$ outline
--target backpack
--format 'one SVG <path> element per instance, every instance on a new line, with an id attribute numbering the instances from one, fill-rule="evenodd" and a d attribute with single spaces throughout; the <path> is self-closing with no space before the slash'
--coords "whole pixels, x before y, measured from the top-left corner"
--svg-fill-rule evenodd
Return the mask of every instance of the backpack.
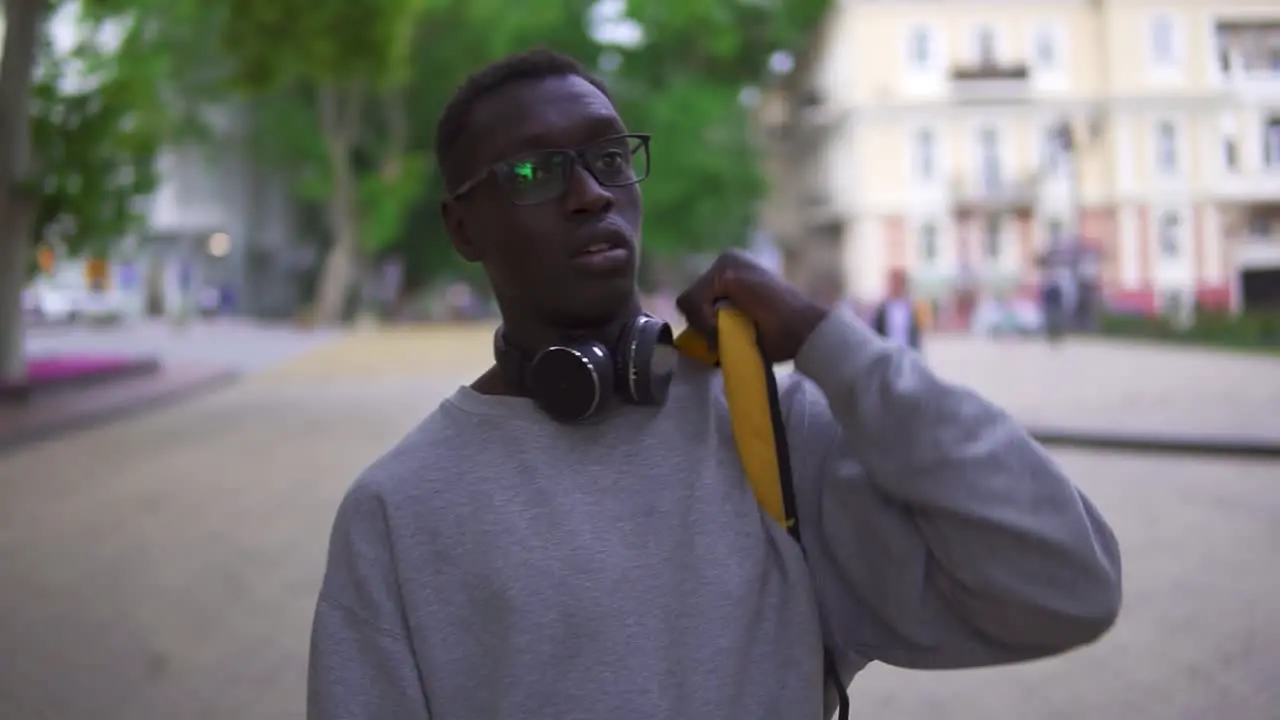
<path id="1" fill-rule="evenodd" d="M 760 507 L 780 524 L 803 550 L 797 514 L 789 451 L 775 373 L 771 365 L 766 362 L 759 346 L 754 325 L 744 314 L 732 307 L 722 306 L 718 311 L 718 341 L 714 349 L 704 336 L 688 328 L 676 338 L 676 347 L 684 354 L 721 370 L 734 439 L 745 473 Z M 849 720 L 849 699 L 829 647 L 824 647 L 824 677 L 836 692 L 839 720 Z"/>

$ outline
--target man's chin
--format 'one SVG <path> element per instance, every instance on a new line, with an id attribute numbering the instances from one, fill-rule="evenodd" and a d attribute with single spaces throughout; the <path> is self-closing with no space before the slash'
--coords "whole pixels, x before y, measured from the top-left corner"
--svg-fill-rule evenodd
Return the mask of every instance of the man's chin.
<path id="1" fill-rule="evenodd" d="M 622 316 L 638 313 L 640 306 L 638 289 L 634 280 L 629 278 L 620 278 L 609 281 L 596 281 L 578 288 L 578 292 L 572 293 L 572 297 L 566 297 L 562 307 L 562 314 L 566 323 L 566 329 L 583 329 L 599 327 L 607 325 Z"/>

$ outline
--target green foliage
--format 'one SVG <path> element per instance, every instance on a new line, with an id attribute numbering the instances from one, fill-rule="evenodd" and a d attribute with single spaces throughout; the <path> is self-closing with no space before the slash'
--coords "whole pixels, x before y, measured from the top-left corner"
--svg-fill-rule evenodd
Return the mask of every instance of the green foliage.
<path id="1" fill-rule="evenodd" d="M 233 77 L 239 88 L 253 91 L 280 88 L 300 81 L 322 84 L 369 86 L 376 89 L 403 81 L 418 14 L 438 0 L 278 0 L 267 2 L 252 0 L 229 0 L 223 4 L 228 14 L 221 33 L 221 47 L 234 61 Z"/>
<path id="2" fill-rule="evenodd" d="M 156 184 L 155 157 L 161 145 L 175 126 L 175 115 L 161 92 L 168 68 L 151 49 L 145 26 L 128 16 L 84 18 L 81 41 L 57 54 L 47 41 L 42 48 L 38 73 L 33 87 L 31 133 L 39 173 L 35 179 L 39 196 L 35 241 L 56 237 L 72 254 L 101 253 L 141 223 L 136 201 L 152 192 Z M 104 43 L 104 28 L 115 28 L 121 35 L 117 46 Z"/>
<path id="3" fill-rule="evenodd" d="M 1110 314 L 1101 317 L 1100 330 L 1104 335 L 1238 349 L 1254 349 L 1280 353 L 1280 312 L 1255 311 L 1234 315 L 1218 311 L 1201 311 L 1196 313 L 1195 322 L 1187 328 L 1178 328 L 1165 317 Z"/>
<path id="4" fill-rule="evenodd" d="M 742 243 L 753 215 L 756 200 L 765 187 L 749 138 L 745 112 L 737 104 L 738 87 L 712 85 L 694 77 L 674 78 L 661 92 L 634 93 L 622 82 L 617 96 L 620 110 L 630 126 L 653 134 L 651 179 L 642 187 L 645 206 L 645 251 L 663 256 L 712 251 Z"/>

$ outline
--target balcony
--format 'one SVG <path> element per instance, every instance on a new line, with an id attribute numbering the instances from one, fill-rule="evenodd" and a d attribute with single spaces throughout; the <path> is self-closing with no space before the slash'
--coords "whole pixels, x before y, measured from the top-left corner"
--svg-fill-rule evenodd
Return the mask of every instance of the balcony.
<path id="1" fill-rule="evenodd" d="M 962 212 L 997 213 L 1029 212 L 1035 207 L 1037 199 L 1037 189 L 1035 183 L 1028 180 L 1008 180 L 996 177 L 959 177 L 953 183 L 952 193 L 957 210 Z"/>
<path id="2" fill-rule="evenodd" d="M 1265 269 L 1280 268 L 1280 235 L 1246 235 L 1233 237 L 1228 239 L 1228 245 L 1232 262 L 1235 267 L 1241 269 Z"/>
<path id="3" fill-rule="evenodd" d="M 1265 167 L 1248 169 L 1222 176 L 1214 183 L 1217 196 L 1224 201 L 1245 204 L 1273 204 L 1280 195 L 1280 167 Z"/>
<path id="4" fill-rule="evenodd" d="M 1031 95 L 1030 73 L 1026 64 L 1021 62 L 985 62 L 971 65 L 953 67 L 950 74 L 952 93 L 955 101 L 972 104 L 991 104 L 1027 101 Z"/>

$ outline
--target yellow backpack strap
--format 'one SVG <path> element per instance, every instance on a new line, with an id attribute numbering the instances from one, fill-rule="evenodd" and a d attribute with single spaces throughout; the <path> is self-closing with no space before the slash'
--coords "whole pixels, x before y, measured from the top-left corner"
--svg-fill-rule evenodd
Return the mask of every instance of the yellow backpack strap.
<path id="1" fill-rule="evenodd" d="M 760 506 L 786 529 L 795 527 L 794 500 L 788 487 L 784 487 L 784 473 L 789 473 L 789 458 L 778 455 L 787 451 L 773 368 L 766 363 L 759 349 L 754 324 L 739 311 L 730 307 L 722 307 L 718 312 L 718 348 L 713 349 L 699 332 L 687 328 L 676 340 L 676 347 L 687 355 L 721 368 L 734 439 L 746 475 Z"/>
<path id="2" fill-rule="evenodd" d="M 676 347 L 684 354 L 721 369 L 735 443 L 746 475 L 760 506 L 787 530 L 788 534 L 803 548 L 796 512 L 790 460 L 776 378 L 771 365 L 766 362 L 759 346 L 754 324 L 738 310 L 723 305 L 718 311 L 718 347 L 713 349 L 700 333 L 688 328 L 675 339 Z M 829 646 L 823 645 L 824 677 L 836 692 L 838 720 L 849 720 L 850 704 L 846 688 Z"/>

